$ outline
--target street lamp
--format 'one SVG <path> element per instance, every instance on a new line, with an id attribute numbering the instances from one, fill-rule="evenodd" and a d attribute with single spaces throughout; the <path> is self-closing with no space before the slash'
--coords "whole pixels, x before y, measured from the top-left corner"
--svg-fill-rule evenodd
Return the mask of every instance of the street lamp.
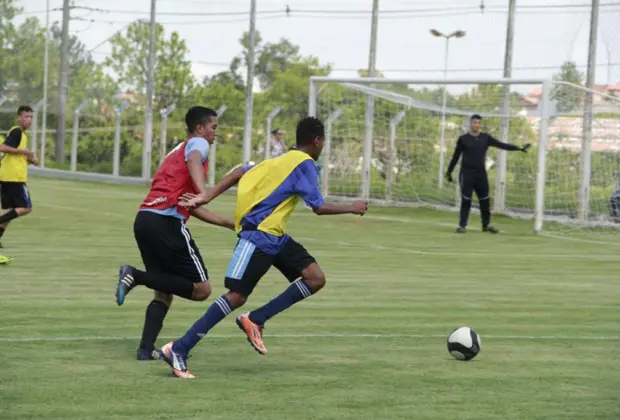
<path id="1" fill-rule="evenodd" d="M 444 164 L 445 156 L 445 137 L 446 115 L 447 87 L 444 83 L 443 90 L 441 121 L 440 157 L 438 182 L 439 188 L 443 187 Z M 444 74 L 444 80 L 447 80 L 448 70 L 449 42 L 451 38 L 461 38 L 465 36 L 467 32 L 460 30 L 455 31 L 448 35 L 447 35 L 435 29 L 431 29 L 430 32 L 433 36 L 445 38 Z"/>

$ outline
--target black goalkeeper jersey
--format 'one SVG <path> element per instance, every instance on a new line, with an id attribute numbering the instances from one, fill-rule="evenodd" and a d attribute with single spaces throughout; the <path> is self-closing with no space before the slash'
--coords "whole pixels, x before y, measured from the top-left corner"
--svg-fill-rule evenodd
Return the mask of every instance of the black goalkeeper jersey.
<path id="1" fill-rule="evenodd" d="M 511 144 L 500 142 L 492 136 L 482 132 L 477 135 L 473 135 L 469 133 L 460 136 L 458 140 L 451 160 L 448 169 L 448 173 L 452 173 L 462 154 L 461 172 L 486 172 L 485 161 L 487 151 L 489 147 L 494 147 L 506 150 L 513 151 L 520 150 L 520 147 Z"/>

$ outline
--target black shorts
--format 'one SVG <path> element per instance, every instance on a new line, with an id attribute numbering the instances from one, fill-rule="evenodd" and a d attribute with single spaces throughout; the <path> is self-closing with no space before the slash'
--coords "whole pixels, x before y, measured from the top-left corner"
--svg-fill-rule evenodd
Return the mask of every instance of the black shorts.
<path id="1" fill-rule="evenodd" d="M 226 288 L 245 297 L 249 296 L 256 285 L 272 266 L 276 268 L 286 277 L 289 282 L 293 282 L 301 277 L 301 272 L 310 265 L 316 261 L 301 244 L 289 238 L 280 253 L 274 255 L 266 254 L 249 241 L 242 239 L 238 241 L 226 274 L 225 283 Z"/>
<path id="2" fill-rule="evenodd" d="M 26 183 L 18 182 L 0 182 L 0 202 L 2 209 L 31 208 L 32 204 Z"/>
<path id="3" fill-rule="evenodd" d="M 183 221 L 174 217 L 161 215 L 148 211 L 139 211 L 135 219 L 134 226 L 134 236 L 139 249 L 147 272 L 160 272 L 177 275 L 194 282 L 208 281 L 208 272 L 198 249 Z"/>

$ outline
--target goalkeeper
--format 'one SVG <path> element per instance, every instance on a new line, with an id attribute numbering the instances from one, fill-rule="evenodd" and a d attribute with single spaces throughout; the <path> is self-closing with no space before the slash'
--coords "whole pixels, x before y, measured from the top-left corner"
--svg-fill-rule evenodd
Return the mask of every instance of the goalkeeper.
<path id="1" fill-rule="evenodd" d="M 483 232 L 500 233 L 497 229 L 490 225 L 490 202 L 488 178 L 485 165 L 486 152 L 490 146 L 510 151 L 519 151 L 526 152 L 531 144 L 526 144 L 522 147 L 501 142 L 490 135 L 481 131 L 482 117 L 476 114 L 470 118 L 470 132 L 460 136 L 458 140 L 446 174 L 448 181 L 453 182 L 452 173 L 462 154 L 462 160 L 459 178 L 461 193 L 461 201 L 459 226 L 455 232 L 460 233 L 465 233 L 471 207 L 473 192 L 477 195 L 479 201 Z"/>

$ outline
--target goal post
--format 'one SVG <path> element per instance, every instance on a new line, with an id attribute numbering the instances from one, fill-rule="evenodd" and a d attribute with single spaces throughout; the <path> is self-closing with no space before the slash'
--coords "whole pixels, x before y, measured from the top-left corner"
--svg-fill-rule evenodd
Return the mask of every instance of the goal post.
<path id="1" fill-rule="evenodd" d="M 321 183 L 325 195 L 341 199 L 366 198 L 377 203 L 399 206 L 419 205 L 454 210 L 460 203 L 458 186 L 443 181 L 457 137 L 467 130 L 470 116 L 477 113 L 483 117 L 484 130 L 501 141 L 516 144 L 533 143 L 529 154 L 489 150 L 486 161 L 495 212 L 533 220 L 537 233 L 557 225 L 581 228 L 588 226 L 618 226 L 611 210 L 611 198 L 620 186 L 620 167 L 620 99 L 582 88 L 542 79 L 407 79 L 311 77 L 309 89 L 309 114 L 329 123 L 329 137 L 326 141 L 327 154 L 322 158 Z M 594 97 L 589 126 L 584 111 L 588 96 Z M 374 105 L 368 114 L 369 101 Z M 620 221 L 620 198 L 617 217 Z M 446 105 L 442 99 L 445 92 L 447 97 Z"/>

